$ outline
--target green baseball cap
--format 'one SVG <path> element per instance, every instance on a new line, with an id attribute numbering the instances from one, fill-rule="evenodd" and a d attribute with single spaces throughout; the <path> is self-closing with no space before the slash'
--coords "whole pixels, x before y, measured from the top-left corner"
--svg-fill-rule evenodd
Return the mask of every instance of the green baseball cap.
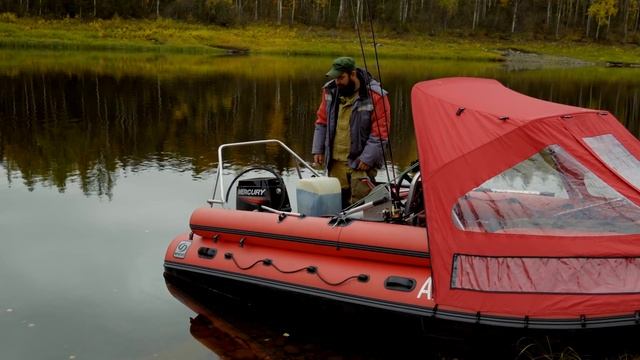
<path id="1" fill-rule="evenodd" d="M 356 66 L 354 58 L 349 57 L 339 57 L 334 60 L 330 70 L 326 74 L 326 76 L 332 78 L 336 78 L 343 73 L 348 72 L 354 71 Z"/>

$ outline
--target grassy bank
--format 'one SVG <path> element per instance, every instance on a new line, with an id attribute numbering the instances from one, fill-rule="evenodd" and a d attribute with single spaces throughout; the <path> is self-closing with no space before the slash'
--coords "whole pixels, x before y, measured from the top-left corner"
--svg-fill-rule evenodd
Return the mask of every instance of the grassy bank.
<path id="1" fill-rule="evenodd" d="M 97 51 L 147 52 L 190 53 L 206 53 L 223 54 L 224 50 L 214 46 L 200 36 L 207 31 L 202 27 L 199 32 L 195 27 L 170 21 L 109 20 L 84 21 L 71 19 L 57 20 L 48 20 L 32 18 L 16 18 L 6 14 L 0 14 L 0 47 L 13 49 L 70 50 Z"/>
<path id="2" fill-rule="evenodd" d="M 54 72 L 59 73 L 92 74 L 118 77 L 129 76 L 145 76 L 166 79 L 212 76 L 218 76 L 226 74 L 253 79 L 295 78 L 299 77 L 316 76 L 320 85 L 325 81 L 324 74 L 333 58 L 328 56 L 302 56 L 292 57 L 276 55 L 220 56 L 208 54 L 195 54 L 144 52 L 64 51 L 32 49 L 26 50 L 0 49 L 0 75 L 14 75 L 18 73 L 45 73 Z M 403 59 L 387 58 L 380 62 L 381 70 L 384 75 L 396 78 L 412 78 L 417 74 L 440 76 L 452 76 L 456 74 L 465 74 L 471 76 L 489 76 L 500 71 L 502 63 L 495 62 L 432 60 L 427 62 L 421 59 Z"/>
<path id="3" fill-rule="evenodd" d="M 57 20 L 47 20 L 31 18 L 18 18 L 4 14 L 0 16 L 0 48 L 11 48 L 67 50 L 102 50 L 132 52 L 158 52 L 209 53 L 213 54 L 224 53 L 231 49 L 247 50 L 251 53 L 273 55 L 308 55 L 333 56 L 347 54 L 358 56 L 360 52 L 359 43 L 353 31 L 318 28 L 278 26 L 262 24 L 231 28 L 225 28 L 180 22 L 165 19 L 159 20 L 103 20 L 85 21 L 73 19 Z M 636 46 L 621 46 L 565 42 L 527 41 L 464 37 L 433 37 L 416 34 L 380 34 L 378 38 L 380 56 L 387 58 L 448 59 L 482 61 L 502 60 L 502 50 L 512 48 L 544 54 L 570 57 L 595 62 L 615 61 L 633 63 L 640 63 L 640 48 Z M 369 45 L 368 53 L 372 52 Z"/>

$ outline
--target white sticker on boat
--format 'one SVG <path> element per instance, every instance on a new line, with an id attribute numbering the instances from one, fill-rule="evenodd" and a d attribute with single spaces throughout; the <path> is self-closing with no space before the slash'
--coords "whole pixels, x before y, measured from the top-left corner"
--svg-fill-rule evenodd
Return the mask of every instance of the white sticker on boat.
<path id="1" fill-rule="evenodd" d="M 173 255 L 175 258 L 179 258 L 184 259 L 187 251 L 191 245 L 191 241 L 181 241 L 177 246 L 175 250 Z"/>
<path id="2" fill-rule="evenodd" d="M 427 300 L 432 300 L 432 278 L 428 277 L 418 293 L 417 296 L 418 300 L 422 295 L 426 295 Z"/>

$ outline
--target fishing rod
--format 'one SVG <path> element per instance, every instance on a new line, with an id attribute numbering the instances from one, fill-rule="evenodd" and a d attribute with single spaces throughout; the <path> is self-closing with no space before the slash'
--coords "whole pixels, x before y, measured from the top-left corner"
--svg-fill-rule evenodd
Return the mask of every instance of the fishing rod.
<path id="1" fill-rule="evenodd" d="M 393 200 L 400 201 L 399 188 L 397 185 L 395 195 L 391 184 L 392 182 L 387 163 L 387 158 L 379 121 L 376 121 L 377 129 L 380 135 L 379 142 L 382 153 L 387 180 L 390 185 L 390 194 Z M 378 56 L 375 38 L 375 33 L 373 28 L 372 15 L 370 11 L 368 0 L 364 0 L 371 28 L 375 58 L 380 86 L 381 94 L 384 98 L 384 90 L 382 87 L 382 82 Z M 358 19 L 359 16 L 354 9 L 352 0 L 350 3 L 357 34 L 359 41 L 364 67 L 368 77 L 369 72 Z M 390 129 L 389 130 L 386 105 L 384 99 L 383 99 L 382 103 L 385 120 L 385 127 L 389 149 L 389 156 L 392 167 L 392 175 L 395 180 L 395 170 L 393 166 L 394 162 L 391 150 Z M 373 115 L 377 116 L 375 101 L 373 101 L 373 90 L 369 87 L 368 89 L 373 108 Z"/>
<path id="2" fill-rule="evenodd" d="M 378 54 L 377 47 L 377 43 L 374 30 L 372 16 L 370 9 L 370 0 L 364 0 L 369 20 L 370 28 L 371 33 L 376 64 L 378 76 L 378 80 L 380 83 L 382 88 L 383 81 L 381 73 Z M 388 136 L 388 148 L 390 160 L 392 164 L 394 164 L 392 151 L 390 131 L 389 125 L 389 121 L 385 121 L 385 126 Z M 384 113 L 386 118 L 386 105 L 384 101 L 382 103 Z M 392 165 L 392 174 L 395 179 L 395 169 Z M 399 195 L 399 188 L 398 193 Z"/>
<path id="3" fill-rule="evenodd" d="M 371 33 L 376 64 L 378 76 L 378 81 L 383 84 L 377 48 L 377 43 L 374 29 L 373 24 L 372 16 L 370 8 L 370 0 L 364 0 L 369 20 L 370 28 Z M 396 178 L 392 149 L 391 135 L 389 125 L 389 121 L 385 121 L 385 126 L 388 136 L 387 143 L 388 141 L 388 148 L 390 161 L 392 165 L 391 169 L 393 178 Z M 399 200 L 400 188 L 399 183 L 396 189 L 396 199 Z M 384 113 L 386 118 L 387 111 L 386 104 L 383 100 L 382 104 Z"/>

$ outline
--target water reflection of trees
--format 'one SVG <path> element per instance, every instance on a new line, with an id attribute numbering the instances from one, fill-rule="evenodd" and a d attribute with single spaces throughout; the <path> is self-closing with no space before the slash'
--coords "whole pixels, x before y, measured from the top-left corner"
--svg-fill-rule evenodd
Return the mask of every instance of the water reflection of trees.
<path id="1" fill-rule="evenodd" d="M 4 86 L 0 88 L 0 152 L 3 164 L 9 174 L 19 173 L 26 185 L 31 189 L 39 182 L 56 186 L 63 192 L 69 180 L 78 181 L 85 193 L 111 196 L 118 168 L 136 170 L 152 167 L 160 169 L 168 168 L 179 171 L 190 170 L 197 176 L 212 169 L 217 159 L 215 148 L 224 142 L 252 140 L 268 137 L 279 138 L 291 145 L 294 150 L 302 154 L 308 154 L 313 130 L 313 121 L 320 93 L 320 85 L 316 78 L 266 79 L 249 79 L 228 75 L 205 78 L 174 78 L 122 77 L 57 73 L 53 74 L 28 74 L 1 77 Z M 240 162 L 264 161 L 264 148 L 232 154 Z M 288 157 L 268 147 L 266 154 L 272 156 L 279 167 L 289 167 Z"/>
<path id="2" fill-rule="evenodd" d="M 527 72 L 509 73 L 500 76 L 505 84 L 517 91 L 542 99 L 589 108 L 601 109 L 609 111 L 617 117 L 636 137 L 640 137 L 640 79 L 635 69 L 583 68 L 585 69 L 559 69 Z"/>
<path id="3" fill-rule="evenodd" d="M 221 143 L 266 138 L 279 138 L 291 146 L 293 150 L 308 157 L 322 80 L 315 72 L 255 77 L 230 73 L 201 76 L 188 75 L 171 77 L 97 74 L 88 72 L 30 72 L 0 75 L 0 158 L 11 179 L 17 174 L 31 190 L 38 183 L 54 186 L 63 192 L 69 183 L 76 181 L 85 193 L 111 197 L 120 170 L 135 171 L 150 168 L 190 171 L 196 176 L 202 176 L 213 170 L 218 157 L 215 150 Z M 585 76 L 570 81 L 555 73 L 524 72 L 520 73 L 490 73 L 515 89 L 536 97 L 577 105 L 611 110 L 637 136 L 640 130 L 638 121 L 640 99 L 638 82 Z M 410 97 L 411 85 L 418 80 L 456 74 L 454 66 L 449 72 L 420 75 L 408 74 L 386 77 L 385 83 L 391 97 L 393 114 L 392 136 L 394 157 L 398 164 L 405 165 L 417 157 L 411 120 Z M 282 169 L 292 166 L 288 157 L 274 148 L 229 151 L 229 155 L 241 163 L 270 161 Z"/>

